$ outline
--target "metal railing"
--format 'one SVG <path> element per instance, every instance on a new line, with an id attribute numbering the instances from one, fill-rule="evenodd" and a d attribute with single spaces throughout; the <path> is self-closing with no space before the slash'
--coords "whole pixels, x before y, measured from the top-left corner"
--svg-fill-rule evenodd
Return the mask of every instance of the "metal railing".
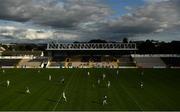
<path id="1" fill-rule="evenodd" d="M 47 48 L 47 50 L 137 50 L 136 44 L 134 43 L 64 43 L 54 42 L 50 42 L 52 43 L 48 43 Z"/>

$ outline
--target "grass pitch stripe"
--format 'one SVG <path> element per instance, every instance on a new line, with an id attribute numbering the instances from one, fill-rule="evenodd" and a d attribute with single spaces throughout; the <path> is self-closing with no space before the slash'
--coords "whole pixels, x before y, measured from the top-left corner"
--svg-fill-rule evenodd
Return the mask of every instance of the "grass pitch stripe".
<path id="1" fill-rule="evenodd" d="M 53 111 L 55 111 L 62 97 L 62 92 L 61 95 L 60 95 L 58 100 L 56 104 L 53 108 Z M 72 75 L 68 82 L 63 91 L 65 91 L 68 87 L 73 78 L 73 75 Z"/>
<path id="2" fill-rule="evenodd" d="M 127 91 L 129 90 L 125 90 L 127 89 L 122 85 L 120 85 L 122 89 L 126 92 L 129 97 L 134 101 L 141 111 L 143 111 L 143 110 L 140 104 L 135 100 L 133 96 L 131 96 L 131 94 Z"/>
<path id="3" fill-rule="evenodd" d="M 6 81 L 2 81 L 1 83 L 0 81 L 0 85 L 4 83 Z"/>

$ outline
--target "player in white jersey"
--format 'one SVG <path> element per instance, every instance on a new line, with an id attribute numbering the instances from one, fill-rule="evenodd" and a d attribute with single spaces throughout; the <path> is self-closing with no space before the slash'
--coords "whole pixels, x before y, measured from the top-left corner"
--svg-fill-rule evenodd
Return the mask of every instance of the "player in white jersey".
<path id="1" fill-rule="evenodd" d="M 61 83 L 65 84 L 64 83 L 65 79 L 63 77 L 61 80 Z"/>
<path id="2" fill-rule="evenodd" d="M 142 77 L 144 74 L 143 70 L 141 73 Z"/>
<path id="3" fill-rule="evenodd" d="M 90 74 L 90 72 L 88 72 L 88 77 Z"/>
<path id="4" fill-rule="evenodd" d="M 92 84 L 92 87 L 95 88 L 95 84 Z"/>
<path id="5" fill-rule="evenodd" d="M 110 81 L 109 80 L 107 85 L 108 87 L 109 88 L 111 84 L 110 85 Z"/>
<path id="6" fill-rule="evenodd" d="M 65 102 L 67 102 L 66 96 L 64 91 L 62 95 L 63 97 Z"/>
<path id="7" fill-rule="evenodd" d="M 119 75 L 119 71 L 117 69 L 117 75 Z"/>
<path id="8" fill-rule="evenodd" d="M 3 68 L 3 73 L 5 73 L 5 70 Z"/>
<path id="9" fill-rule="evenodd" d="M 106 75 L 104 73 L 103 76 L 103 81 L 105 79 Z"/>
<path id="10" fill-rule="evenodd" d="M 104 96 L 103 99 L 103 103 L 102 101 L 103 105 L 107 104 L 107 96 Z"/>
<path id="11" fill-rule="evenodd" d="M 26 87 L 26 93 L 29 94 L 31 93 L 28 87 Z"/>
<path id="12" fill-rule="evenodd" d="M 143 88 L 144 85 L 142 81 L 140 84 L 141 89 L 142 88 Z"/>
<path id="13" fill-rule="evenodd" d="M 98 84 L 100 84 L 100 79 L 98 79 Z"/>
<path id="14" fill-rule="evenodd" d="M 5 82 L 7 83 L 7 87 L 9 87 L 10 83 L 10 81 L 8 80 Z"/>
<path id="15" fill-rule="evenodd" d="M 50 82 L 52 78 L 50 74 L 49 76 L 49 80 Z"/>

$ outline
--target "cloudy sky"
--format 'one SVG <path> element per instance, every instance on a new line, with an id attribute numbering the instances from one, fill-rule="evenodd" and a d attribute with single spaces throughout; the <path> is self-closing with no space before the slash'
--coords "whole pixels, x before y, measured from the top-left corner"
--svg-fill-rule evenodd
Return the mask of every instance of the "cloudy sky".
<path id="1" fill-rule="evenodd" d="M 180 0 L 0 0 L 0 42 L 44 42 L 52 40 L 58 40 L 64 42 L 83 41 L 87 41 L 93 39 L 103 39 L 115 41 L 119 41 L 126 37 L 132 40 L 142 40 L 151 39 L 165 41 L 180 40 Z"/>

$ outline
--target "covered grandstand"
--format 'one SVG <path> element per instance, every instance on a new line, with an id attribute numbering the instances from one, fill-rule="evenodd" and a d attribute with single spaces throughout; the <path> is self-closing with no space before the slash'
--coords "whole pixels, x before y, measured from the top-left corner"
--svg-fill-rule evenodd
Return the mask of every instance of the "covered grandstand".
<path id="1" fill-rule="evenodd" d="M 76 68 L 117 68 L 120 66 L 131 66 L 135 67 L 135 65 L 132 60 L 130 55 L 131 53 L 135 53 L 137 50 L 136 44 L 134 43 L 68 43 L 50 42 L 52 43 L 48 43 L 47 48 L 48 56 L 50 57 L 49 60 L 49 67 Z M 126 59 L 126 61 L 123 60 Z M 122 56 L 125 55 L 127 56 Z"/>
<path id="2" fill-rule="evenodd" d="M 136 54 L 137 50 L 138 51 L 137 47 L 135 43 L 62 43 L 55 41 L 57 42 L 54 42 L 48 43 L 47 48 L 48 55 L 49 59 L 48 63 L 49 63 L 47 67 L 54 68 L 52 67 L 61 68 L 138 68 L 136 67 L 145 68 L 180 68 L 179 64 L 180 56 L 175 54 L 169 54 L 162 55 L 164 54 Z"/>

